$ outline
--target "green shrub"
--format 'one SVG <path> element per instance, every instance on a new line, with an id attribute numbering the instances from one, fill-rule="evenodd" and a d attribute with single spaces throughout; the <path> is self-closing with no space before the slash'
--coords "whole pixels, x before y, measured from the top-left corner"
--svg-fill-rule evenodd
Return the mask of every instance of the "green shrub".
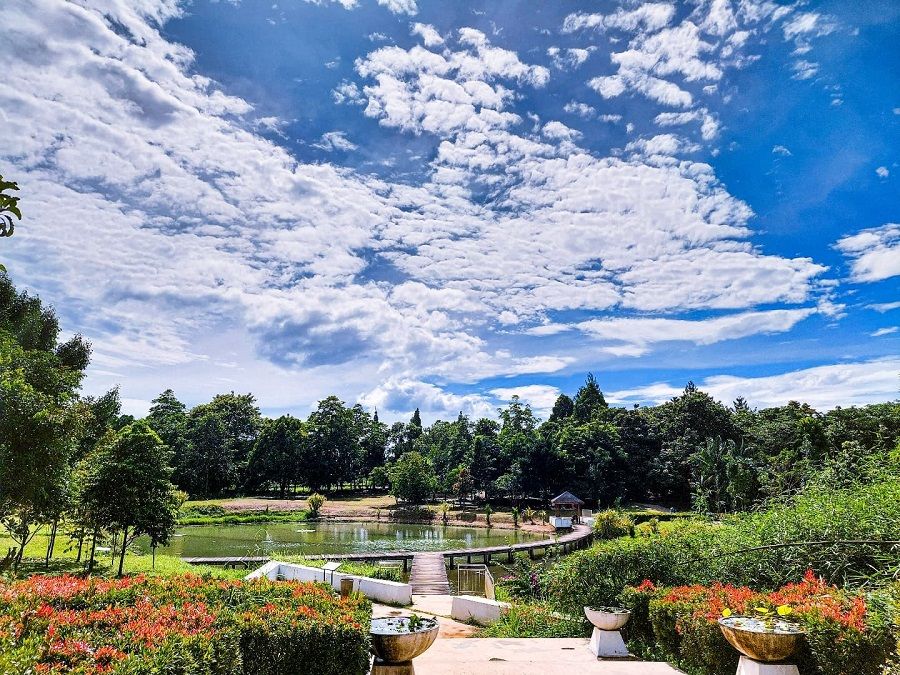
<path id="1" fill-rule="evenodd" d="M 571 612 L 584 605 L 612 604 L 625 586 L 636 585 L 645 579 L 664 585 L 720 582 L 774 589 L 802 576 L 808 569 L 840 586 L 882 583 L 900 576 L 900 547 L 883 544 L 793 544 L 803 542 L 895 539 L 900 529 L 900 478 L 879 483 L 838 490 L 812 490 L 760 512 L 731 516 L 718 523 L 698 519 L 669 523 L 658 536 L 602 540 L 589 549 L 569 555 L 541 581 L 549 600 L 562 611 Z"/>
<path id="2" fill-rule="evenodd" d="M 153 674 L 190 675 L 338 675 L 348 674 L 363 675 L 368 669 L 368 624 L 371 605 L 359 597 L 341 598 L 322 585 L 285 582 L 222 580 L 187 575 L 168 577 L 130 577 L 114 580 L 69 577 L 36 577 L 23 581 L 0 583 L 0 673 L 38 672 L 89 675 L 100 672 L 121 675 Z"/>
<path id="3" fill-rule="evenodd" d="M 613 539 L 627 535 L 633 531 L 634 523 L 628 516 L 620 512 L 609 509 L 596 514 L 593 529 L 596 536 L 601 539 Z"/>
<path id="4" fill-rule="evenodd" d="M 894 591 L 877 591 L 865 595 L 849 592 L 828 584 L 810 573 L 801 581 L 769 593 L 753 591 L 749 588 L 717 584 L 706 586 L 655 587 L 650 581 L 622 592 L 622 604 L 633 611 L 626 635 L 634 652 L 640 654 L 655 653 L 698 675 L 729 675 L 736 670 L 738 654 L 726 641 L 716 623 L 726 608 L 736 615 L 754 614 L 759 606 L 771 609 L 784 605 L 792 609 L 791 617 L 807 631 L 803 647 L 791 660 L 797 663 L 803 675 L 879 675 L 896 643 L 896 636 L 891 636 L 891 621 L 900 595 Z"/>
<path id="5" fill-rule="evenodd" d="M 582 616 L 572 616 L 562 615 L 554 611 L 550 606 L 542 604 L 513 604 L 500 620 L 480 631 L 478 637 L 509 638 L 552 638 L 581 637 L 587 634 L 586 623 Z"/>
<path id="6" fill-rule="evenodd" d="M 318 516 L 320 510 L 326 500 L 324 496 L 318 493 L 312 493 L 307 500 L 308 507 L 312 516 Z"/>

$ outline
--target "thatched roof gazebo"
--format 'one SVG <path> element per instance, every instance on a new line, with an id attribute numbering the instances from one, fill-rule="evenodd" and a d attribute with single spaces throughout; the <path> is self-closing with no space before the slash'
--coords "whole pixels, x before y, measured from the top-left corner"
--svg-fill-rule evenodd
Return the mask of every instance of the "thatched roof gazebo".
<path id="1" fill-rule="evenodd" d="M 570 492 L 566 491 L 551 500 L 550 505 L 554 507 L 556 523 L 553 523 L 558 527 L 570 527 L 572 522 L 580 522 L 582 515 L 582 508 L 585 502 Z M 569 510 L 574 512 L 574 516 L 570 523 L 566 524 L 564 521 L 569 519 L 564 518 L 560 513 L 561 509 Z"/>

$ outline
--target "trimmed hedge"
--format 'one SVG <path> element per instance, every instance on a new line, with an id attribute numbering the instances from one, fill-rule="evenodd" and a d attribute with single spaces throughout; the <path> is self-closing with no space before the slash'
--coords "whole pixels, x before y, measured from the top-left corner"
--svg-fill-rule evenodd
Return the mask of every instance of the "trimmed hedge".
<path id="1" fill-rule="evenodd" d="M 735 672 L 739 655 L 726 641 L 717 623 L 726 608 L 736 615 L 753 615 L 760 606 L 771 611 L 780 606 L 792 608 L 791 618 L 803 626 L 807 634 L 800 652 L 791 660 L 797 663 L 803 675 L 880 675 L 897 643 L 895 618 L 900 596 L 900 586 L 867 594 L 851 593 L 828 584 L 809 572 L 800 583 L 790 584 L 774 592 L 760 593 L 747 588 L 720 584 L 705 586 L 656 587 L 649 580 L 634 588 L 625 589 L 620 597 L 621 603 L 633 611 L 625 632 L 632 650 L 640 654 L 660 656 L 674 662 L 693 675 L 730 675 Z"/>
<path id="2" fill-rule="evenodd" d="M 612 605 L 623 588 L 646 579 L 664 585 L 727 583 L 774 589 L 802 576 L 808 568 L 838 586 L 859 586 L 890 582 L 900 573 L 900 545 L 867 543 L 792 545 L 800 541 L 895 540 L 900 529 L 900 479 L 892 478 L 877 483 L 838 490 L 812 489 L 786 502 L 772 504 L 765 511 L 730 516 L 717 524 L 700 519 L 680 522 L 657 535 L 601 541 L 589 549 L 571 554 L 541 577 L 542 596 L 564 612 L 576 612 L 582 605 Z"/>
<path id="3" fill-rule="evenodd" d="M 115 580 L 70 577 L 35 577 L 22 581 L 0 584 L 0 673 L 151 674 L 190 675 L 362 675 L 368 671 L 370 604 L 363 598 L 340 598 L 324 586 L 310 583 L 224 580 L 187 575 L 162 578 L 138 576 Z"/>

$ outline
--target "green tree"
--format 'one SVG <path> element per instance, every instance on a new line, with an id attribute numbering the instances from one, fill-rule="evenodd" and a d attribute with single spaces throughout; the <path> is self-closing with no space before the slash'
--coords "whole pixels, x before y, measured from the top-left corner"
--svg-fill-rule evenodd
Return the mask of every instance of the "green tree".
<path id="1" fill-rule="evenodd" d="M 189 412 L 186 428 L 187 444 L 181 456 L 176 458 L 175 477 L 180 487 L 192 495 L 215 496 L 234 491 L 244 483 L 248 458 L 262 424 L 262 417 L 252 394 L 239 395 L 232 392 L 215 396 L 211 402 L 197 406 Z"/>
<path id="2" fill-rule="evenodd" d="M 397 499 L 413 504 L 423 503 L 432 493 L 435 487 L 436 479 L 433 468 L 425 457 L 416 451 L 410 451 L 395 462 L 390 471 L 391 492 Z"/>
<path id="3" fill-rule="evenodd" d="M 609 407 L 592 373 L 589 373 L 584 384 L 578 391 L 574 400 L 572 414 L 581 422 L 586 422 L 597 412 Z"/>
<path id="4" fill-rule="evenodd" d="M 308 435 L 308 444 L 301 463 L 301 476 L 312 490 L 317 491 L 326 486 L 338 483 L 341 478 L 341 466 L 347 462 L 346 458 L 354 452 L 358 446 L 358 432 L 352 411 L 344 406 L 343 402 L 335 396 L 331 396 L 319 402 L 316 410 L 310 415 L 307 423 Z"/>
<path id="5" fill-rule="evenodd" d="M 305 423 L 289 415 L 285 415 L 265 424 L 251 452 L 248 469 L 248 487 L 258 487 L 265 483 L 272 483 L 277 486 L 279 497 L 284 498 L 287 486 L 294 483 L 299 476 L 300 462 L 303 456 L 306 439 Z"/>
<path id="6" fill-rule="evenodd" d="M 90 354 L 89 345 L 77 336 L 64 343 L 58 343 L 59 325 L 53 310 L 43 306 L 39 299 L 17 291 L 5 273 L 0 272 L 0 519 L 17 546 L 15 565 L 20 563 L 26 546 L 42 523 L 58 519 L 66 503 L 70 462 L 87 413 L 77 394 Z"/>
<path id="7" fill-rule="evenodd" d="M 739 441 L 740 435 L 732 417 L 731 411 L 689 382 L 683 394 L 654 409 L 653 414 L 662 447 L 651 469 L 652 486 L 663 499 L 683 505 L 689 505 L 691 500 L 693 469 L 691 456 L 711 438 Z"/>
<path id="8" fill-rule="evenodd" d="M 122 576 L 127 548 L 139 535 L 150 535 L 152 546 L 165 544 L 177 525 L 177 515 L 184 498 L 171 481 L 172 470 L 169 465 L 169 452 L 160 438 L 145 421 L 140 421 L 126 427 L 99 447 L 92 456 L 81 496 L 97 520 L 110 530 L 121 532 L 121 547 L 119 553 L 118 575 Z"/>
<path id="9" fill-rule="evenodd" d="M 552 409 L 549 421 L 553 422 L 563 420 L 571 416 L 574 412 L 574 403 L 572 399 L 565 394 L 560 394 L 557 398 Z"/>

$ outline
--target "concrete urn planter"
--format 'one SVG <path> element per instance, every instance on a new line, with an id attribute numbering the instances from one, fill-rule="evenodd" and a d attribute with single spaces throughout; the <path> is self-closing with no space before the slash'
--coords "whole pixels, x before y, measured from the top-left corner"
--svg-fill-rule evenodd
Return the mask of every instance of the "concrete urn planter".
<path id="1" fill-rule="evenodd" d="M 607 607 L 592 608 L 585 605 L 584 610 L 585 615 L 594 628 L 589 645 L 590 651 L 599 658 L 625 658 L 630 656 L 620 632 L 621 628 L 625 626 L 630 618 L 631 611 L 623 608 Z"/>
<path id="2" fill-rule="evenodd" d="M 372 619 L 370 631 L 372 650 L 376 657 L 372 675 L 411 675 L 415 672 L 411 661 L 426 651 L 434 642 L 438 635 L 439 627 L 437 620 L 428 618 L 419 619 L 417 627 L 410 628 L 410 616 Z"/>
<path id="3" fill-rule="evenodd" d="M 760 619 L 752 617 L 733 616 L 717 620 L 725 638 L 741 655 L 740 663 L 737 671 L 739 675 L 792 675 L 799 672 L 796 666 L 784 663 L 797 649 L 804 633 L 798 625 L 791 622 L 779 620 L 768 623 Z"/>
<path id="4" fill-rule="evenodd" d="M 595 628 L 606 631 L 616 631 L 625 626 L 630 618 L 631 611 L 623 608 L 608 607 L 592 608 L 585 605 L 584 612 L 586 617 Z"/>

